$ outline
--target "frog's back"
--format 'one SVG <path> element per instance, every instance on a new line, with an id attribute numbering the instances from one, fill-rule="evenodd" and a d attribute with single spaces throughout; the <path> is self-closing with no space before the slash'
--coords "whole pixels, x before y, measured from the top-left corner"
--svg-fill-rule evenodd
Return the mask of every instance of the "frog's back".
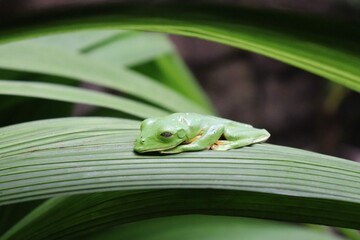
<path id="1" fill-rule="evenodd" d="M 184 118 L 191 121 L 192 120 L 197 120 L 200 122 L 202 122 L 210 124 L 219 124 L 230 125 L 234 127 L 252 127 L 252 126 L 248 124 L 242 123 L 227 119 L 210 115 L 206 115 L 195 113 L 174 113 L 169 116 L 171 119 L 175 119 Z"/>
<path id="2" fill-rule="evenodd" d="M 214 125 L 218 125 L 218 124 L 226 126 L 230 126 L 236 128 L 236 127 L 241 128 L 253 127 L 251 125 L 242 123 L 227 119 L 210 115 L 206 115 L 195 113 L 173 113 L 175 114 L 171 114 L 175 117 L 183 117 L 189 120 L 197 120 L 200 122 L 207 124 Z"/>

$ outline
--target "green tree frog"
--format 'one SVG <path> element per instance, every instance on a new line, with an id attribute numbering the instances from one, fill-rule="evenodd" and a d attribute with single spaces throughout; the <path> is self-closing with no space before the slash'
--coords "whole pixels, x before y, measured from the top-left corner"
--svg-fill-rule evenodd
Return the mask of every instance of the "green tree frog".
<path id="1" fill-rule="evenodd" d="M 140 128 L 141 132 L 135 143 L 134 150 L 140 153 L 157 151 L 163 154 L 173 154 L 188 151 L 196 151 L 205 149 L 209 149 L 221 151 L 242 147 L 249 145 L 266 141 L 270 136 L 269 132 L 264 129 L 259 129 L 255 128 L 250 125 L 221 118 L 212 116 L 208 116 L 194 113 L 175 113 L 164 117 L 148 118 L 142 122 Z"/>

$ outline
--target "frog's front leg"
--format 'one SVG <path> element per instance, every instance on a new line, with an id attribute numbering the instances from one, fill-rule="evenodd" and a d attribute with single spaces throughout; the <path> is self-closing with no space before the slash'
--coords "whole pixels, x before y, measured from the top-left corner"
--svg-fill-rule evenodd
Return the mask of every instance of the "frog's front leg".
<path id="1" fill-rule="evenodd" d="M 221 126 L 212 126 L 205 130 L 204 132 L 199 138 L 189 144 L 180 145 L 172 149 L 161 151 L 161 153 L 168 154 L 178 153 L 186 151 L 195 151 L 202 150 L 208 148 L 210 148 L 222 135 L 225 129 Z"/>

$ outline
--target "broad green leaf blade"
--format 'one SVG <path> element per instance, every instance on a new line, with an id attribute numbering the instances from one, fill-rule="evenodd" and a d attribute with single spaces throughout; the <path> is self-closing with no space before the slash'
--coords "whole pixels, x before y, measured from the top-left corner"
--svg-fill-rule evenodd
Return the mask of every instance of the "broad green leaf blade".
<path id="1" fill-rule="evenodd" d="M 116 110 L 127 113 L 140 118 L 145 118 L 155 116 L 162 116 L 170 113 L 146 104 L 121 97 L 99 92 L 57 84 L 51 84 L 34 82 L 12 81 L 0 80 L 0 95 L 13 95 L 40 98 L 63 101 L 65 102 L 80 103 L 113 109 Z"/>
<path id="2" fill-rule="evenodd" d="M 182 240 L 186 239 L 209 240 L 237 240 L 241 239 L 252 240 L 305 240 L 333 240 L 341 238 L 329 233 L 324 233 L 298 226 L 282 223 L 247 218 L 216 216 L 208 216 L 192 215 L 190 216 L 182 216 L 153 219 L 125 225 L 117 229 L 105 233 L 90 239 L 97 240 L 119 240 L 123 239 L 140 240 Z"/>
<path id="3" fill-rule="evenodd" d="M 109 228 L 148 219 L 167 216 L 190 214 L 241 216 L 282 220 L 298 222 L 307 222 L 336 225 L 352 225 L 355 229 L 359 224 L 359 212 L 354 212 L 357 208 L 347 202 L 325 201 L 321 199 L 317 199 L 249 192 L 212 189 L 165 189 L 167 190 L 127 191 L 97 193 L 67 197 L 54 198 L 45 202 L 10 229 L 0 240 L 13 239 L 53 239 L 78 239 L 87 235 L 92 236 Z"/>
<path id="4" fill-rule="evenodd" d="M 44 46 L 27 43 L 17 43 L 15 44 L 8 44 L 0 46 L 0 68 L 33 72 L 71 78 L 77 80 L 81 80 L 121 91 L 158 105 L 164 108 L 177 112 L 189 112 L 210 113 L 184 97 L 175 91 L 142 75 L 124 68 L 115 67 L 97 60 L 87 58 L 84 56 L 48 46 Z"/>
<path id="5" fill-rule="evenodd" d="M 319 17 L 289 13 L 232 7 L 180 6 L 165 6 L 161 5 L 151 6 L 127 6 L 123 4 L 113 4 L 99 3 L 95 6 L 83 4 L 78 8 L 66 8 L 66 11 L 52 11 L 48 9 L 24 17 L 3 13 L 2 20 L 0 41 L 10 41 L 30 36 L 74 29 L 87 28 L 115 28 L 163 32 L 177 34 L 206 39 L 245 49 L 288 63 L 344 85 L 360 92 L 360 50 L 358 46 L 360 39 L 360 23 L 341 21 L 331 19 L 327 20 Z"/>
<path id="6" fill-rule="evenodd" d="M 185 191 L 163 192 L 175 196 L 161 197 L 155 201 L 160 207 L 168 203 L 168 212 L 200 213 L 228 213 L 235 209 L 244 208 L 236 214 L 248 216 L 334 225 L 353 228 L 360 226 L 360 164 L 333 157 L 290 148 L 266 144 L 261 144 L 224 152 L 211 151 L 191 152 L 171 156 L 145 155 L 136 155 L 133 151 L 133 144 L 138 132 L 140 122 L 108 118 L 70 118 L 40 121 L 0 128 L 0 205 L 56 196 L 95 192 L 105 192 L 119 190 L 171 189 L 178 188 Z M 191 207 L 186 207 L 191 199 Z"/>

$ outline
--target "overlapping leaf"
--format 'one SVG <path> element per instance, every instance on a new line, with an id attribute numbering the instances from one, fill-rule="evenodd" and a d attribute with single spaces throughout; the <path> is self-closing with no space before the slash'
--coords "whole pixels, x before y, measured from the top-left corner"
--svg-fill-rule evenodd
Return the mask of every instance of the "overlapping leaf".
<path id="1" fill-rule="evenodd" d="M 304 69 L 339 83 L 360 92 L 360 51 L 358 45 L 360 38 L 360 28 L 358 23 L 351 23 L 343 21 L 331 20 L 310 16 L 270 11 L 254 10 L 232 7 L 163 6 L 128 6 L 121 4 L 112 4 L 100 3 L 95 7 L 88 5 L 84 5 L 80 8 L 68 9 L 64 11 L 38 11 L 35 15 L 23 17 L 4 13 L 1 29 L 0 41 L 9 41 L 26 36 L 31 36 L 35 34 L 45 34 L 69 28 L 114 28 L 166 32 L 201 38 L 222 43 L 256 52 L 285 62 Z"/>
<path id="2" fill-rule="evenodd" d="M 204 113 L 208 112 L 171 89 L 150 79 L 143 75 L 124 69 L 96 61 L 52 47 L 26 43 L 19 43 L 15 44 L 8 44 L 0 47 L 0 67 L 6 69 L 20 70 L 46 74 L 82 80 L 124 92 L 153 103 L 173 111 L 186 112 L 197 112 Z"/>

